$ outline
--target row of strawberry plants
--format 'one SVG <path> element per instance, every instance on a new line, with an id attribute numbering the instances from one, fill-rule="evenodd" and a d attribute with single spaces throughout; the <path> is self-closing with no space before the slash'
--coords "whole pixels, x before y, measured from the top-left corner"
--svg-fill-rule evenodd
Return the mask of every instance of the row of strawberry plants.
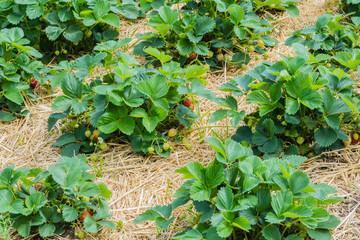
<path id="1" fill-rule="evenodd" d="M 318 20 L 316 25 L 294 32 L 292 37 L 287 40 L 287 44 L 293 47 L 298 57 L 287 57 L 283 56 L 283 60 L 274 63 L 264 62 L 245 75 L 236 77 L 229 82 L 219 87 L 221 91 L 230 92 L 235 96 L 246 95 L 247 103 L 256 105 L 255 111 L 244 117 L 245 125 L 238 128 L 237 132 L 232 138 L 245 145 L 250 145 L 256 154 L 268 157 L 276 156 L 283 153 L 290 154 L 312 155 L 331 150 L 347 147 L 351 142 L 357 143 L 359 139 L 360 126 L 359 111 L 359 94 L 356 89 L 357 82 L 352 79 L 356 70 L 359 71 L 360 57 L 358 27 L 350 24 L 340 24 L 341 16 L 322 15 Z M 210 122 L 215 122 L 226 117 L 229 110 L 217 110 L 210 119 Z"/>
<path id="2" fill-rule="evenodd" d="M 185 1 L 183 5 L 178 9 L 173 10 L 167 6 L 163 6 L 159 10 L 152 13 L 148 23 L 155 31 L 136 35 L 140 42 L 135 46 L 134 55 L 146 55 L 149 62 L 155 66 L 158 62 L 150 55 L 146 54 L 143 50 L 149 47 L 154 47 L 172 56 L 182 65 L 195 62 L 203 65 L 207 68 L 221 66 L 224 61 L 230 64 L 246 65 L 250 60 L 249 52 L 258 52 L 266 55 L 266 48 L 275 46 L 278 41 L 267 34 L 275 28 L 270 22 L 273 18 L 269 18 L 260 17 L 265 10 L 287 10 L 291 16 L 298 16 L 299 11 L 295 4 L 298 1 L 286 1 L 282 0 L 261 2 L 262 1 L 248 1 L 238 2 L 234 0 L 228 1 Z"/>
<path id="3" fill-rule="evenodd" d="M 95 233 L 104 227 L 116 229 L 116 225 L 112 222 L 104 219 L 110 218 L 109 207 L 106 201 L 111 197 L 111 192 L 104 183 L 93 183 L 95 176 L 87 172 L 89 168 L 87 164 L 85 155 L 80 155 L 73 158 L 60 157 L 58 163 L 50 166 L 46 171 L 39 168 L 22 168 L 16 169 L 13 165 L 5 168 L 0 174 L 0 221 L 0 237 L 7 239 L 12 239 L 9 229 L 15 229 L 21 237 L 26 238 L 34 234 L 38 234 L 43 238 L 61 234 L 70 229 L 75 229 L 75 235 L 79 238 L 84 238 L 85 233 L 80 230 L 84 228 L 88 233 Z"/>

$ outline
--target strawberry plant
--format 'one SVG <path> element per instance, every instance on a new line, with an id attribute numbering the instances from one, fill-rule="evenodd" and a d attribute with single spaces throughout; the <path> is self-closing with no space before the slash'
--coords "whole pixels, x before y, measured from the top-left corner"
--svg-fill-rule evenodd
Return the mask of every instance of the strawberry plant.
<path id="1" fill-rule="evenodd" d="M 354 48 L 359 46 L 359 35 L 358 31 L 359 27 L 349 23 L 344 23 L 340 22 L 345 18 L 342 15 L 334 16 L 326 14 L 319 17 L 315 25 L 310 26 L 304 29 L 298 30 L 292 33 L 292 36 L 286 40 L 285 44 L 289 46 L 293 45 L 295 43 L 300 43 L 308 47 L 312 53 L 316 54 L 322 54 L 335 55 L 335 53 L 342 51 L 348 51 Z"/>
<path id="2" fill-rule="evenodd" d="M 360 25 L 360 1 L 358 0 L 341 0 L 341 2 L 340 6 L 341 10 L 348 14 L 351 14 L 350 18 L 353 23 L 358 26 Z"/>
<path id="3" fill-rule="evenodd" d="M 220 65 L 225 61 L 232 64 L 244 65 L 248 63 L 250 59 L 248 52 L 252 52 L 256 51 L 260 53 L 266 52 L 266 47 L 273 47 L 277 44 L 277 40 L 269 37 L 268 33 L 274 29 L 269 21 L 257 16 L 254 12 L 266 8 L 270 3 L 258 1 L 246 1 L 239 3 L 234 0 L 230 1 L 188 1 L 182 6 L 180 10 L 173 10 L 167 6 L 163 6 L 151 15 L 148 25 L 152 27 L 155 31 L 137 35 L 140 42 L 134 47 L 134 55 L 140 55 L 145 54 L 148 60 L 155 60 L 152 56 L 148 54 L 143 50 L 149 47 L 153 47 L 165 52 L 179 61 L 182 65 L 199 61 L 205 64 L 205 68 L 213 67 Z M 296 1 L 274 1 L 275 6 L 279 7 L 284 6 L 294 15 L 298 14 L 297 10 L 293 11 L 289 9 L 297 9 L 295 6 Z M 227 53 L 224 57 L 223 53 Z"/>
<path id="4" fill-rule="evenodd" d="M 61 62 L 53 71 L 61 70 L 52 80 L 53 86 L 61 85 L 64 95 L 56 98 L 52 106 L 54 111 L 65 111 L 61 113 L 56 113 L 49 117 L 49 132 L 58 119 L 63 119 L 64 126 L 60 129 L 66 131 L 54 145 L 63 147 L 63 154 L 72 155 L 80 152 L 92 152 L 98 150 L 104 150 L 107 146 L 104 140 L 111 134 L 112 139 L 130 141 L 135 152 L 150 154 L 154 152 L 163 156 L 169 156 L 172 147 L 166 147 L 169 139 L 168 132 L 171 128 L 180 130 L 184 127 L 189 127 L 198 116 L 194 111 L 192 101 L 198 95 L 210 98 L 215 94 L 205 89 L 201 83 L 205 71 L 199 66 L 191 66 L 186 69 L 180 67 L 179 63 L 171 62 L 171 57 L 151 47 L 145 50 L 161 62 L 161 68 L 145 68 L 137 63 L 133 57 L 123 52 L 117 50 L 127 45 L 131 39 L 123 39 L 118 41 L 110 41 L 97 45 L 95 49 L 98 53 L 91 55 L 86 55 L 72 62 Z M 93 76 L 97 72 L 103 72 L 102 76 Z"/>
<path id="5" fill-rule="evenodd" d="M 118 14 L 122 15 L 130 19 L 136 19 L 139 13 L 139 9 L 135 3 L 131 1 L 120 4 L 115 0 L 87 0 L 83 1 L 77 0 L 64 0 L 60 1 L 54 0 L 43 0 L 39 1 L 31 0 L 27 1 L 15 0 L 6 0 L 1 2 L 0 7 L 0 17 L 1 28 L 8 27 L 19 27 L 24 31 L 32 46 L 49 56 L 54 54 L 56 55 L 77 54 L 81 51 L 88 51 L 88 49 L 92 49 L 96 42 L 104 40 L 114 39 L 118 36 L 118 32 L 111 27 L 118 29 L 120 24 Z"/>
<path id="6" fill-rule="evenodd" d="M 254 112 L 244 117 L 245 125 L 238 128 L 237 133 L 231 138 L 245 145 L 251 145 L 257 155 L 264 154 L 268 157 L 285 152 L 287 154 L 306 154 L 310 152 L 318 154 L 324 151 L 345 147 L 342 141 L 348 141 L 348 135 L 353 131 L 358 132 L 359 114 L 360 107 L 359 103 L 359 93 L 354 90 L 355 82 L 342 69 L 327 68 L 326 59 L 322 61 L 307 52 L 306 48 L 301 45 L 296 45 L 296 50 L 301 56 L 292 58 L 284 57 L 282 61 L 274 63 L 264 62 L 256 67 L 246 75 L 237 77 L 221 87 L 221 90 L 231 92 L 235 95 L 246 95 L 248 104 L 255 104 L 256 108 Z M 215 112 L 215 116 L 219 113 Z"/>
<path id="7" fill-rule="evenodd" d="M 259 239 L 274 240 L 331 239 L 330 229 L 335 227 L 341 222 L 334 216 L 329 214 L 323 206 L 334 203 L 341 202 L 342 198 L 328 195 L 338 192 L 334 188 L 326 184 L 313 184 L 306 173 L 295 169 L 307 158 L 298 156 L 288 156 L 281 159 L 273 158 L 262 161 L 259 157 L 254 156 L 250 148 L 244 147 L 229 138 L 224 144 L 216 138 L 206 139 L 216 152 L 216 158 L 207 167 L 198 162 L 191 162 L 176 171 L 184 176 L 187 180 L 174 194 L 175 199 L 170 205 L 152 207 L 135 218 L 135 223 L 153 220 L 160 229 L 165 229 L 169 226 L 180 228 L 172 224 L 175 218 L 173 210 L 186 204 L 188 205 L 186 213 L 180 214 L 181 218 L 187 218 L 191 226 L 174 235 L 172 239 Z"/>
<path id="8" fill-rule="evenodd" d="M 100 227 L 116 228 L 114 223 L 105 219 L 112 216 L 109 212 L 109 208 L 106 201 L 110 198 L 111 193 L 103 183 L 97 184 L 93 182 L 94 176 L 88 173 L 89 168 L 86 163 L 86 157 L 82 155 L 72 158 L 61 157 L 58 163 L 49 167 L 47 171 L 37 168 L 25 168 L 15 169 L 13 165 L 5 168 L 0 175 L 0 217 L 5 218 L 9 218 L 8 224 L 19 233 L 19 235 L 25 238 L 33 234 L 38 234 L 43 238 L 52 236 L 56 234 L 60 235 L 69 229 L 75 228 L 83 228 L 90 233 L 95 233 L 99 231 Z M 86 216 L 82 213 L 86 211 Z"/>
<path id="9" fill-rule="evenodd" d="M 32 93 L 32 89 L 36 87 L 38 80 L 41 84 L 46 81 L 45 76 L 47 72 L 46 67 L 40 62 L 35 59 L 43 57 L 38 51 L 29 45 L 29 40 L 25 38 L 23 30 L 19 28 L 12 28 L 10 29 L 2 29 L 0 32 L 0 121 L 11 121 L 17 116 L 25 116 L 28 112 L 27 110 L 23 111 L 24 103 L 24 96 L 29 97 L 36 100 L 36 96 Z"/>

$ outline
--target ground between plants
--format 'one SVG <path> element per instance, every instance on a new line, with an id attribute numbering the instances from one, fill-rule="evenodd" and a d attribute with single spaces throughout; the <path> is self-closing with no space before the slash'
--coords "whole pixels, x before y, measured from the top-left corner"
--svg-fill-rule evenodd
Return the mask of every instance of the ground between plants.
<path id="1" fill-rule="evenodd" d="M 170 204 L 172 194 L 183 182 L 179 174 L 174 174 L 175 169 L 183 166 L 190 161 L 198 161 L 204 164 L 209 163 L 213 158 L 214 152 L 203 140 L 212 134 L 211 129 L 204 129 L 192 132 L 188 138 L 194 147 L 188 152 L 182 144 L 176 144 L 170 158 L 162 158 L 158 156 L 149 156 L 143 157 L 133 153 L 130 144 L 120 145 L 111 145 L 104 155 L 105 161 L 103 173 L 103 177 L 97 178 L 97 182 L 104 182 L 113 193 L 109 203 L 114 221 L 123 221 L 123 229 L 117 231 L 105 230 L 96 235 L 87 235 L 87 239 L 121 240 L 146 239 L 170 239 L 175 232 L 171 231 L 162 232 L 158 235 L 154 223 L 133 224 L 133 219 L 139 214 L 152 206 Z M 18 118 L 8 123 L 0 123 L 0 171 L 9 165 L 15 164 L 17 168 L 24 167 L 40 167 L 45 169 L 49 166 L 57 162 L 61 149 L 52 146 L 61 133 L 57 124 L 53 135 L 49 135 L 46 128 L 48 116 L 52 113 L 51 106 L 53 98 L 60 94 L 59 90 L 55 90 L 55 95 L 47 96 L 44 90 L 38 87 L 39 103 L 25 103 L 33 116 L 28 116 L 22 119 Z M 328 210 L 340 219 L 341 223 L 333 232 L 333 239 L 344 239 L 349 240 L 360 239 L 360 146 L 352 146 L 351 148 L 328 153 L 324 159 L 316 158 L 306 161 L 300 168 L 308 173 L 314 183 L 324 182 L 334 187 L 339 191 L 338 196 L 345 198 L 344 202 L 332 205 Z M 292 54 L 292 50 L 284 44 L 288 34 L 297 29 L 301 29 L 314 24 L 319 16 L 325 14 L 328 9 L 336 10 L 333 0 L 329 6 L 325 0 L 304 0 L 299 6 L 301 13 L 300 17 L 293 19 L 286 12 L 272 17 L 281 21 L 275 24 L 277 31 L 273 34 L 279 41 L 278 46 L 269 51 L 269 61 L 276 61 L 280 59 L 279 53 L 286 55 Z M 214 90 L 219 86 L 237 75 L 244 74 L 243 70 L 235 67 L 226 67 L 222 70 L 208 74 L 209 89 Z M 145 20 L 141 19 L 132 24 L 122 19 L 120 33 L 121 37 L 129 37 L 136 28 L 139 34 L 150 30 L 145 24 Z M 212 102 L 202 99 L 199 104 L 202 114 L 215 105 Z M 252 108 L 245 100 L 239 98 L 239 108 L 251 113 Z M 261 56 L 258 61 L 252 59 L 246 70 L 250 70 L 263 60 Z M 186 226 L 186 222 L 177 217 L 174 223 L 179 226 Z M 207 117 L 202 122 L 198 122 L 193 128 L 205 126 Z M 225 128 L 216 130 L 222 135 L 226 135 Z M 224 93 L 215 90 L 219 97 Z M 32 236 L 28 239 L 38 239 L 39 236 Z M 70 239 L 60 236 L 55 239 Z M 14 234 L 11 239 L 19 239 Z M 224 121 L 217 125 L 226 125 Z"/>

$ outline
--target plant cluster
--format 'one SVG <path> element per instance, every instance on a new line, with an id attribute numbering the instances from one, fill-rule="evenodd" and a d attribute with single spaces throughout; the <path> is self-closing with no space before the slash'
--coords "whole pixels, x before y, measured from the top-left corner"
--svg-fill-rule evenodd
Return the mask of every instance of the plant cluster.
<path id="1" fill-rule="evenodd" d="M 207 73 L 199 66 L 194 65 L 185 69 L 180 67 L 179 63 L 171 62 L 171 57 L 151 47 L 145 50 L 162 63 L 158 69 L 152 68 L 145 68 L 138 64 L 134 58 L 118 49 L 125 48 L 131 39 L 124 39 L 117 41 L 110 41 L 99 44 L 95 47 L 96 54 L 86 55 L 71 62 L 62 62 L 51 71 L 59 71 L 52 80 L 54 86 L 61 85 L 64 95 L 57 97 L 52 106 L 53 111 L 65 111 L 61 113 L 55 113 L 49 117 L 49 132 L 59 118 L 64 124 L 61 130 L 66 131 L 54 145 L 59 146 L 65 146 L 62 154 L 71 155 L 81 152 L 92 152 L 98 150 L 105 150 L 107 146 L 104 141 L 111 133 L 114 138 L 131 141 L 134 152 L 150 154 L 155 153 L 164 156 L 168 156 L 172 148 L 168 143 L 169 137 L 178 137 L 177 130 L 181 130 L 182 126 L 189 127 L 197 116 L 191 101 L 195 102 L 195 95 L 212 96 L 210 91 L 204 89 L 202 82 Z"/>
<path id="2" fill-rule="evenodd" d="M 165 229 L 169 226 L 177 227 L 172 224 L 175 218 L 172 214 L 174 209 L 187 204 L 188 220 L 191 224 L 188 228 L 177 234 L 171 239 L 235 239 L 298 240 L 311 238 L 316 239 L 331 239 L 330 229 L 336 227 L 340 222 L 336 217 L 329 214 L 323 206 L 342 201 L 340 197 L 327 196 L 338 191 L 326 184 L 315 184 L 311 183 L 307 174 L 295 169 L 307 158 L 298 156 L 288 156 L 282 159 L 274 158 L 263 161 L 252 153 L 251 149 L 243 146 L 229 138 L 224 144 L 216 138 L 210 138 L 206 140 L 216 152 L 215 160 L 206 167 L 197 162 L 191 162 L 176 171 L 184 176 L 187 180 L 174 194 L 175 200 L 169 205 L 153 207 L 141 214 L 135 219 L 135 223 L 153 220 L 160 229 Z M 186 218 L 184 213 L 179 217 Z"/>
<path id="3" fill-rule="evenodd" d="M 351 20 L 356 26 L 360 25 L 360 1 L 358 0 L 341 0 L 341 4 L 340 6 L 341 10 L 350 15 Z"/>
<path id="4" fill-rule="evenodd" d="M 302 154 L 313 153 L 318 154 L 324 151 L 341 148 L 349 145 L 349 135 L 359 132 L 359 94 L 354 87 L 356 83 L 346 72 L 338 68 L 327 68 L 330 61 L 337 59 L 337 54 L 333 57 L 322 55 L 314 56 L 303 46 L 297 43 L 294 47 L 299 56 L 291 58 L 283 56 L 283 60 L 275 63 L 264 62 L 244 76 L 238 76 L 219 88 L 223 91 L 232 92 L 235 96 L 246 95 L 248 104 L 257 104 L 254 112 L 244 117 L 245 125 L 240 127 L 232 138 L 246 146 L 251 145 L 256 155 L 265 154 L 265 158 L 283 153 L 288 154 Z M 212 117 L 216 121 L 223 110 L 217 110 Z"/>
<path id="5" fill-rule="evenodd" d="M 7 223 L 1 225 L 3 229 L 16 229 L 20 236 L 25 238 L 32 234 L 38 234 L 42 237 L 49 237 L 55 234 L 63 234 L 67 229 L 78 228 L 83 228 L 90 233 L 95 233 L 99 231 L 100 227 L 116 228 L 114 223 L 105 219 L 112 216 L 109 212 L 109 207 L 106 201 L 111 197 L 111 191 L 107 189 L 106 185 L 102 183 L 97 184 L 93 182 L 94 176 L 88 173 L 89 168 L 86 163 L 86 158 L 84 154 L 73 158 L 60 157 L 59 162 L 49 167 L 47 171 L 37 168 L 21 168 L 15 170 L 13 165 L 5 168 L 0 175 L 0 219 L 8 219 Z M 84 233 L 80 231 L 77 235 L 83 238 Z"/>
<path id="6" fill-rule="evenodd" d="M 140 42 L 135 46 L 134 55 L 147 55 L 149 62 L 154 59 L 143 50 L 149 47 L 157 48 L 162 51 L 178 60 L 182 65 L 194 62 L 200 62 L 205 65 L 205 68 L 214 67 L 221 64 L 225 61 L 231 64 L 246 65 L 250 61 L 250 57 L 248 53 L 256 51 L 262 54 L 266 52 L 266 47 L 273 47 L 277 44 L 277 40 L 268 36 L 268 33 L 274 29 L 269 21 L 255 14 L 255 13 L 267 8 L 278 9 L 286 9 L 292 16 L 296 16 L 300 13 L 294 4 L 298 1 L 287 1 L 280 0 L 268 2 L 252 1 L 246 1 L 238 2 L 234 0 L 226 1 L 220 1 L 208 0 L 206 1 L 188 1 L 179 9 L 172 10 L 169 6 L 163 6 L 151 15 L 148 25 L 152 27 L 156 32 L 151 32 L 136 35 Z"/>
<path id="7" fill-rule="evenodd" d="M 337 16 L 326 14 L 319 17 L 315 25 L 310 26 L 304 29 L 298 30 L 292 33 L 292 36 L 286 40 L 285 45 L 291 46 L 296 43 L 300 43 L 309 48 L 311 53 L 315 55 L 322 54 L 334 55 L 338 52 L 343 51 L 350 51 L 354 48 L 359 48 L 359 24 L 355 25 L 348 23 L 343 23 L 344 16 L 339 15 Z M 354 55 L 354 59 L 358 58 Z"/>
<path id="8" fill-rule="evenodd" d="M 105 40 L 115 39 L 118 35 L 118 30 L 120 23 L 118 14 L 122 15 L 130 19 L 136 19 L 139 15 L 139 8 L 132 0 L 121 4 L 116 0 L 43 0 L 39 1 L 35 0 L 29 0 L 25 1 L 19 0 L 5 0 L 0 3 L 0 28 L 6 28 L 19 27 L 24 31 L 32 46 L 49 56 L 55 54 L 77 54 L 81 51 L 86 51 L 93 48 L 96 43 Z"/>
<path id="9" fill-rule="evenodd" d="M 40 84 L 46 80 L 44 76 L 47 72 L 46 67 L 40 62 L 35 59 L 43 57 L 38 51 L 29 45 L 29 40 L 25 38 L 23 30 L 19 28 L 11 28 L 9 29 L 2 29 L 0 32 L 0 111 L 0 121 L 11 121 L 17 116 L 25 116 L 28 112 L 27 110 L 23 111 L 25 96 L 36 99 L 36 96 L 32 93 L 32 89 L 35 88 L 39 80 Z"/>

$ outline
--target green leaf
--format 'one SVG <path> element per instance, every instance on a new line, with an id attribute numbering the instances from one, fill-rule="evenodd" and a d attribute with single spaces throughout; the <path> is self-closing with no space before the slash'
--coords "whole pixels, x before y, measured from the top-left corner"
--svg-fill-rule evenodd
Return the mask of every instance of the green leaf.
<path id="1" fill-rule="evenodd" d="M 292 17 L 298 17 L 300 13 L 300 11 L 296 5 L 289 5 L 289 6 L 285 8 L 288 14 Z"/>
<path id="2" fill-rule="evenodd" d="M 88 215 L 87 215 L 84 220 L 84 228 L 87 232 L 92 233 L 97 233 L 99 231 L 99 227 L 97 223 L 94 220 L 92 216 Z"/>
<path id="3" fill-rule="evenodd" d="M 330 128 L 321 128 L 315 132 L 315 139 L 318 144 L 322 147 L 327 147 L 334 143 L 337 139 L 337 134 L 335 130 Z"/>
<path id="4" fill-rule="evenodd" d="M 231 189 L 228 187 L 224 187 L 219 190 L 219 191 L 216 198 L 216 205 L 220 211 L 231 211 L 234 207 L 234 196 Z"/>
<path id="5" fill-rule="evenodd" d="M 299 171 L 297 171 L 293 173 L 290 178 L 290 187 L 291 191 L 295 194 L 300 192 L 308 186 L 310 182 L 310 180 L 308 176 L 305 172 Z"/>
<path id="6" fill-rule="evenodd" d="M 156 58 L 163 64 L 170 61 L 172 58 L 164 53 L 165 52 L 161 52 L 157 49 L 152 47 L 147 47 L 149 48 L 144 49 L 144 53 L 145 52 Z"/>
<path id="7" fill-rule="evenodd" d="M 263 237 L 267 240 L 280 240 L 282 239 L 281 234 L 278 228 L 277 228 L 273 226 L 268 226 L 264 228 L 263 227 L 262 233 Z"/>
<path id="8" fill-rule="evenodd" d="M 31 4 L 33 5 L 28 5 L 26 9 L 26 13 L 29 19 L 34 19 L 38 18 L 44 14 L 44 9 L 43 5 L 39 4 Z"/>
<path id="9" fill-rule="evenodd" d="M 80 27 L 76 25 L 71 25 L 64 31 L 63 36 L 68 40 L 75 43 L 80 42 L 83 38 L 83 33 Z"/>
<path id="10" fill-rule="evenodd" d="M 110 25 L 115 27 L 119 27 L 120 25 L 120 20 L 118 16 L 112 13 L 108 14 L 102 18 L 104 22 L 105 22 Z"/>
<path id="11" fill-rule="evenodd" d="M 287 211 L 290 206 L 291 206 L 293 197 L 292 193 L 288 190 L 285 191 L 281 190 L 283 191 L 279 191 L 273 196 L 272 197 L 271 205 L 273 209 L 277 216 L 279 216 L 283 213 Z"/>
<path id="12" fill-rule="evenodd" d="M 295 114 L 299 110 L 299 106 L 300 106 L 298 101 L 292 98 L 288 97 L 286 99 L 286 106 L 285 104 L 286 109 L 286 113 L 291 115 Z"/>
<path id="13" fill-rule="evenodd" d="M 194 52 L 198 54 L 199 55 L 203 56 L 207 56 L 209 53 L 209 48 L 207 44 L 208 43 L 202 42 L 200 42 L 195 45 L 194 46 Z"/>
<path id="14" fill-rule="evenodd" d="M 39 226 L 39 233 L 41 237 L 48 237 L 53 235 L 56 229 L 55 225 L 51 224 L 43 224 Z"/>
<path id="15" fill-rule="evenodd" d="M 103 221 L 98 221 L 97 223 L 102 226 L 109 228 L 113 230 L 116 230 L 116 226 L 115 223 L 114 223 L 110 221 L 106 221 L 102 220 Z"/>
<path id="16" fill-rule="evenodd" d="M 66 205 L 66 206 L 63 207 L 62 211 L 62 215 L 65 221 L 68 222 L 73 222 L 78 216 L 78 211 L 71 207 Z"/>
<path id="17" fill-rule="evenodd" d="M 66 133 L 59 137 L 55 143 L 54 142 L 54 146 L 59 147 L 63 146 L 70 143 L 74 143 L 76 141 L 75 136 L 73 133 L 67 132 L 69 133 Z"/>
<path id="18" fill-rule="evenodd" d="M 116 110 L 117 111 L 107 112 L 101 116 L 98 120 L 97 124 L 100 131 L 109 134 L 119 129 L 122 132 L 128 135 L 132 134 L 135 128 L 135 123 L 132 117 L 128 115 L 128 109 L 125 107 L 117 107 Z"/>
<path id="19" fill-rule="evenodd" d="M 229 237 L 231 234 L 233 230 L 233 229 L 232 225 L 228 222 L 227 221 L 223 221 L 217 228 L 217 232 L 220 237 L 225 238 Z"/>
<path id="20" fill-rule="evenodd" d="M 169 86 L 164 75 L 155 75 L 150 81 L 150 82 L 143 81 L 137 84 L 137 86 L 138 90 L 153 99 L 160 98 L 164 96 L 168 93 L 169 87 Z"/>
<path id="21" fill-rule="evenodd" d="M 27 208 L 33 209 L 36 211 L 37 211 L 47 203 L 47 200 L 44 193 L 42 192 L 35 192 L 25 199 L 25 204 Z"/>
<path id="22" fill-rule="evenodd" d="M 97 1 L 95 6 L 93 10 L 94 15 L 96 19 L 98 19 L 102 18 L 109 13 L 111 6 L 109 1 L 103 0 L 99 0 L 101 1 Z"/>
<path id="23" fill-rule="evenodd" d="M 317 29 L 320 29 L 324 27 L 329 23 L 331 19 L 331 15 L 327 14 L 320 16 L 317 21 L 316 24 Z"/>
<path id="24" fill-rule="evenodd" d="M 67 96 L 71 98 L 75 98 L 80 99 L 82 95 L 82 85 L 81 81 L 76 78 L 75 77 L 75 76 L 71 74 L 72 75 L 67 75 L 67 77 L 63 79 L 61 86 L 62 89 L 64 94 Z"/>
<path id="25" fill-rule="evenodd" d="M 180 54 L 184 56 L 189 54 L 193 52 L 193 46 L 191 42 L 187 39 L 179 39 L 176 45 L 176 47 Z"/>
<path id="26" fill-rule="evenodd" d="M 307 229 L 307 232 L 312 239 L 319 240 L 331 240 L 331 234 L 329 230 L 321 229 L 314 229 L 316 230 Z"/>
<path id="27" fill-rule="evenodd" d="M 19 105 L 21 105 L 23 102 L 23 100 L 21 92 L 18 88 L 12 88 L 10 89 L 5 91 L 5 94 L 4 94 L 6 98 L 15 103 Z"/>
<path id="28" fill-rule="evenodd" d="M 134 223 L 136 224 L 147 221 L 154 220 L 159 217 L 161 217 L 161 215 L 156 211 L 152 209 L 150 209 L 146 210 L 146 211 L 142 213 L 134 219 Z"/>
<path id="29" fill-rule="evenodd" d="M 248 232 L 251 228 L 250 222 L 249 222 L 247 218 L 243 217 L 239 217 L 235 219 L 234 220 L 232 223 L 233 226 L 241 229 Z"/>
<path id="30" fill-rule="evenodd" d="M 245 14 L 243 10 L 239 5 L 235 5 L 230 15 L 230 20 L 233 24 L 237 26 L 241 21 L 244 18 Z"/>

